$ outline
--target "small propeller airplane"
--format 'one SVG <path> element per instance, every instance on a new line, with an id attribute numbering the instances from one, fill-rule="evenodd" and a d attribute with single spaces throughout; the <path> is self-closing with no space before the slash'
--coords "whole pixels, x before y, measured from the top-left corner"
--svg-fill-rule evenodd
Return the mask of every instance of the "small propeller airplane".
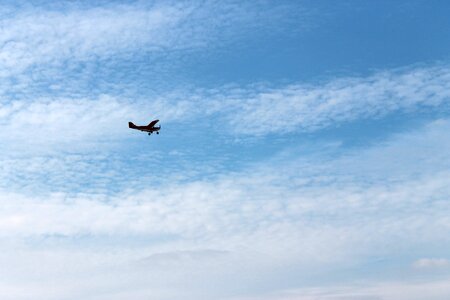
<path id="1" fill-rule="evenodd" d="M 155 127 L 155 124 L 160 121 L 158 120 L 152 120 L 148 125 L 144 126 L 137 126 L 131 122 L 128 122 L 129 128 L 138 130 L 146 132 L 148 132 L 148 135 L 150 135 L 154 132 L 156 132 L 156 134 L 159 134 L 159 130 L 161 129 L 161 126 L 157 127 Z"/>

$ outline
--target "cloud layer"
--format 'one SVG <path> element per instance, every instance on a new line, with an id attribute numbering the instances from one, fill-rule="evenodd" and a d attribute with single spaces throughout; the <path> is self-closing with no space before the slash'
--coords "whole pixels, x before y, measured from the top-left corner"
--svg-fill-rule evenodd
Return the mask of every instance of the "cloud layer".
<path id="1" fill-rule="evenodd" d="M 255 94 L 235 95 L 237 109 L 228 118 L 232 126 L 236 126 L 240 132 L 259 135 L 268 133 L 300 131 L 314 131 L 361 119 L 377 119 L 392 113 L 409 113 L 428 108 L 447 107 L 450 97 L 448 82 L 450 78 L 450 69 L 445 64 L 434 67 L 420 67 L 411 69 L 380 72 L 365 78 L 340 78 L 319 86 L 297 85 L 292 85 L 281 88 L 263 90 Z"/>
<path id="2" fill-rule="evenodd" d="M 407 253 L 407 263 L 396 267 L 400 270 L 429 269 L 423 266 L 436 265 L 436 260 L 423 258 L 422 253 L 439 252 L 440 261 L 446 261 L 445 250 L 450 243 L 448 232 L 450 228 L 448 199 L 450 175 L 444 163 L 417 177 L 412 168 L 416 161 L 414 152 L 399 171 L 385 178 L 359 173 L 360 168 L 370 168 L 367 157 L 396 157 L 401 149 L 406 157 L 410 145 L 432 144 L 431 140 L 440 141 L 447 131 L 449 121 L 441 120 L 417 132 L 399 135 L 382 145 L 336 158 L 319 157 L 313 162 L 300 159 L 273 159 L 247 170 L 222 176 L 213 180 L 202 180 L 170 184 L 157 188 L 145 188 L 145 181 L 139 194 L 134 189 L 110 195 L 92 193 L 73 195 L 63 193 L 35 196 L 3 191 L 1 197 L 0 230 L 4 248 L 0 257 L 9 270 L 18 269 L 28 273 L 29 289 L 48 299 L 85 297 L 98 298 L 174 299 L 182 295 L 188 299 L 196 299 L 200 296 L 230 298 L 243 294 L 244 286 L 255 294 L 288 289 L 294 277 L 300 280 L 336 280 L 345 265 L 368 273 L 377 271 L 365 266 L 366 262 L 388 260 Z M 411 287 L 395 286 L 389 292 L 378 288 L 379 283 L 366 283 L 365 287 L 338 291 L 324 287 L 311 294 L 318 298 L 352 296 L 383 297 L 391 299 L 405 295 Z M 17 272 L 2 271 L 6 275 L 4 295 L 17 299 L 26 296 L 13 287 L 24 277 Z M 56 277 L 59 288 L 46 291 L 39 287 L 40 280 Z M 387 174 L 390 170 L 389 164 L 380 166 L 372 171 Z M 448 152 L 438 144 L 431 151 L 437 154 Z M 340 167 L 349 161 L 354 161 L 343 175 Z M 9 245 L 14 245 L 15 253 L 8 250 Z M 280 281 L 273 282 L 273 274 L 277 275 Z M 282 294 L 273 299 L 284 299 Z M 210 287 L 204 288 L 205 279 Z"/>
<path id="3" fill-rule="evenodd" d="M 313 132 L 321 129 L 338 126 L 359 120 L 378 119 L 394 113 L 408 114 L 419 111 L 438 109 L 442 111 L 448 110 L 450 73 L 448 66 L 440 65 L 433 67 L 423 67 L 378 73 L 366 78 L 347 78 L 333 80 L 325 84 L 312 86 L 300 85 L 290 85 L 273 89 L 266 87 L 229 88 L 225 87 L 213 90 L 200 90 L 174 91 L 169 93 L 131 99 L 129 95 L 102 95 L 92 98 L 44 98 L 24 101 L 20 100 L 5 102 L 0 107 L 2 138 L 9 143 L 25 145 L 35 141 L 51 146 L 69 141 L 82 141 L 91 142 L 97 139 L 100 143 L 105 136 L 110 140 L 119 140 L 125 137 L 127 122 L 132 118 L 138 122 L 148 122 L 148 115 L 156 116 L 168 123 L 173 123 L 214 118 L 229 125 L 225 128 L 217 128 L 221 133 L 249 136 L 257 136 L 275 133 L 306 132 Z"/>
<path id="4" fill-rule="evenodd" d="M 182 2 L 166 2 L 96 5 L 66 4 L 62 10 L 46 8 L 42 6 L 23 5 L 18 7 L 4 6 L 5 13 L 1 21 L 0 40 L 0 65 L 2 70 L 0 76 L 7 77 L 20 74 L 30 68 L 41 70 L 50 67 L 64 68 L 78 62 L 99 60 L 107 64 L 110 59 L 129 59 L 133 56 L 149 56 L 149 61 L 153 61 L 152 56 L 159 57 L 169 55 L 173 52 L 209 48 L 238 39 L 246 34 L 261 31 L 269 33 L 286 27 L 292 19 L 294 10 L 299 15 L 307 16 L 298 6 L 275 5 L 266 13 L 267 4 L 261 1 L 255 3 L 251 6 L 247 3 L 236 3 L 230 0 L 219 4 L 190 1 Z"/>
<path id="5" fill-rule="evenodd" d="M 265 42 L 272 35 L 271 43 L 310 28 L 311 14 L 302 9 L 302 3 L 236 2 L 137 2 L 122 4 L 98 2 L 94 5 L 77 3 L 2 6 L 0 33 L 0 263 L 0 299 L 240 299 L 245 296 L 272 299 L 406 299 L 408 294 L 440 300 L 448 293 L 450 232 L 450 177 L 448 101 L 450 97 L 450 68 L 447 62 L 376 72 L 364 77 L 330 77 L 327 81 L 306 83 L 290 80 L 288 84 L 255 82 L 250 84 L 208 82 L 208 87 L 194 86 L 180 80 L 169 87 L 151 81 L 157 77 L 175 78 L 180 70 L 173 66 L 200 63 L 205 56 L 240 50 L 252 41 Z M 320 135 L 328 129 L 369 120 L 383 121 L 394 115 L 419 119 L 428 112 L 429 120 L 396 133 L 387 132 L 382 139 L 350 147 L 341 142 L 343 135 L 332 139 Z M 150 139 L 127 128 L 128 121 L 146 125 L 153 117 L 161 120 L 164 130 L 156 139 Z"/>

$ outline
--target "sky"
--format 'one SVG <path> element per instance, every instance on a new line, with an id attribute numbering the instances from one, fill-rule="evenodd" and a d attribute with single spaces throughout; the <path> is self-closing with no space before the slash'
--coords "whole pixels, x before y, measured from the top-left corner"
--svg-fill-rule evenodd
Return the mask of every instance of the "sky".
<path id="1" fill-rule="evenodd" d="M 444 300 L 450 297 L 450 20 L 450 2 L 437 0 L 379 1 L 360 0 L 236 1 L 1 1 L 0 11 L 0 298 L 8 300 L 34 299 L 239 300 Z M 129 121 L 142 126 L 159 118 L 162 133 L 150 136 L 128 128 Z"/>

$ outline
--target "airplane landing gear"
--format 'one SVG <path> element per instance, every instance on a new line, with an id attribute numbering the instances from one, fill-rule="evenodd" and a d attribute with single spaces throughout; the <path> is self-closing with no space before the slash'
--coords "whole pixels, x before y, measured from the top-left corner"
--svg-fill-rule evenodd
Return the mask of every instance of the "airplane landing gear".
<path id="1" fill-rule="evenodd" d="M 151 132 L 149 132 L 148 134 L 150 137 L 151 133 Z"/>
<path id="2" fill-rule="evenodd" d="M 157 132 L 155 133 L 159 135 L 159 132 Z"/>

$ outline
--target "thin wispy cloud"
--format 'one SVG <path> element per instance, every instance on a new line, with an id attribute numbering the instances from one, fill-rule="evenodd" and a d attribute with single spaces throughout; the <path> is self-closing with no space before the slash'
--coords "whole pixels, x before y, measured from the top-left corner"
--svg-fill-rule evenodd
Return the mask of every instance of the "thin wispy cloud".
<path id="1" fill-rule="evenodd" d="M 102 0 L 93 2 L 2 2 L 0 12 L 0 209 L 0 298 L 5 299 L 234 299 L 396 299 L 426 298 L 443 300 L 448 294 L 450 232 L 450 182 L 449 133 L 450 67 L 444 56 L 422 56 L 426 51 L 410 45 L 424 40 L 424 31 L 434 29 L 426 40 L 435 53 L 448 53 L 440 37 L 448 36 L 446 18 L 437 12 L 427 15 L 420 4 L 383 7 L 377 2 L 351 5 L 302 2 L 231 1 L 219 2 L 186 1 L 112 2 Z M 146 124 L 160 118 L 161 134 L 150 137 L 128 128 L 127 123 Z M 405 8 L 412 19 L 429 20 L 418 27 L 404 15 Z M 389 49 L 392 57 L 386 59 L 374 41 Z"/>
<path id="2" fill-rule="evenodd" d="M 2 29 L 2 57 L 1 62 L 4 72 L 21 72 L 34 64 L 62 64 L 67 59 L 74 59 L 79 60 L 94 59 L 100 56 L 106 58 L 113 54 L 125 51 L 132 45 L 133 49 L 139 49 L 149 42 L 153 43 L 156 47 L 164 46 L 162 37 L 173 25 L 177 24 L 182 15 L 181 11 L 175 8 L 165 7 L 156 8 L 152 10 L 141 10 L 131 6 L 119 6 L 115 9 L 107 8 L 95 8 L 65 12 L 47 11 L 38 9 L 12 15 L 10 19 L 4 19 Z M 10 76 L 10 73 L 4 73 L 3 76 Z"/>
<path id="3" fill-rule="evenodd" d="M 46 68 L 57 67 L 63 70 L 77 62 L 115 59 L 130 59 L 130 56 L 155 55 L 159 57 L 168 55 L 172 52 L 214 47 L 230 40 L 235 40 L 237 36 L 263 29 L 271 25 L 271 20 L 279 21 L 286 17 L 290 6 L 277 5 L 266 15 L 271 17 L 266 19 L 254 10 L 246 9 L 247 4 L 239 5 L 232 2 L 225 2 L 218 5 L 189 1 L 181 3 L 171 2 L 147 4 L 142 3 L 118 4 L 90 6 L 72 5 L 62 10 L 29 6 L 24 10 L 9 9 L 9 13 L 3 15 L 0 33 L 0 55 L 1 77 L 8 77 L 22 73 L 31 67 L 39 71 Z M 265 3 L 255 3 L 265 7 Z M 298 13 L 306 14 L 298 9 Z"/>
<path id="4" fill-rule="evenodd" d="M 228 118 L 230 124 L 240 132 L 251 135 L 262 135 L 268 133 L 302 131 L 310 132 L 329 127 L 333 127 L 360 119 L 377 119 L 396 112 L 407 113 L 426 108 L 434 108 L 447 105 L 450 99 L 450 95 L 448 83 L 450 78 L 450 70 L 446 64 L 432 67 L 422 67 L 400 70 L 378 72 L 371 76 L 363 78 L 339 78 L 319 86 L 309 85 L 291 85 L 280 88 L 253 90 L 248 93 L 234 95 L 236 108 Z"/>
<path id="5" fill-rule="evenodd" d="M 413 267 L 419 269 L 432 269 L 449 268 L 450 266 L 450 260 L 443 258 L 423 258 L 418 260 L 413 263 Z"/>
<path id="6" fill-rule="evenodd" d="M 138 193 L 135 189 L 108 195 L 97 193 L 78 194 L 56 193 L 44 196 L 35 196 L 3 191 L 0 228 L 1 238 L 7 244 L 13 240 L 29 241 L 22 248 L 23 253 L 42 260 L 44 255 L 37 249 L 53 245 L 57 259 L 46 258 L 47 271 L 38 272 L 41 278 L 59 272 L 58 262 L 78 252 L 81 267 L 92 274 L 101 274 L 108 270 L 119 276 L 126 273 L 129 280 L 113 289 L 114 281 L 83 282 L 83 286 L 91 291 L 88 295 L 101 297 L 103 288 L 107 288 L 109 297 L 128 295 L 145 298 L 149 282 L 135 278 L 151 278 L 156 290 L 164 294 L 165 290 L 161 285 L 164 279 L 156 279 L 163 270 L 173 270 L 175 274 L 167 277 L 172 287 L 181 285 L 187 273 L 197 269 L 189 284 L 193 288 L 186 297 L 197 298 L 201 293 L 230 297 L 240 289 L 233 283 L 238 278 L 244 285 L 257 287 L 275 271 L 280 278 L 304 278 L 304 269 L 315 268 L 316 273 L 307 275 L 314 278 L 339 276 L 339 266 L 350 264 L 362 269 L 366 260 L 395 257 L 399 253 L 413 249 L 423 249 L 424 240 L 429 247 L 449 244 L 448 231 L 450 227 L 448 206 L 445 201 L 450 192 L 448 188 L 450 177 L 444 165 L 417 178 L 407 165 L 402 169 L 403 175 L 393 174 L 391 178 L 374 181 L 369 173 L 365 177 L 355 171 L 367 163 L 366 155 L 395 156 L 391 149 L 409 147 L 412 137 L 425 143 L 431 139 L 440 140 L 448 123 L 442 121 L 421 131 L 395 137 L 388 143 L 361 152 L 355 151 L 351 157 L 326 158 L 327 164 L 321 165 L 319 156 L 317 162 L 304 164 L 302 160 L 268 161 L 265 166 L 256 165 L 251 169 L 222 176 L 216 179 L 167 184 L 159 188 L 146 188 L 143 181 Z M 73 290 L 72 280 L 80 280 L 75 266 L 66 266 L 66 280 L 61 283 L 65 290 Z M 347 176 L 341 179 L 340 167 L 349 158 L 356 164 L 347 171 L 357 179 Z M 417 262 L 398 267 L 409 271 L 411 264 L 432 265 L 438 261 L 416 257 Z M 98 261 L 90 252 L 109 248 L 112 252 Z M 200 286 L 207 275 L 213 286 L 220 281 L 220 287 L 206 290 Z M 80 253 L 74 245 L 89 245 Z M 282 290 L 284 285 L 270 284 L 274 290 Z M 14 254 L 7 251 L 1 255 L 6 260 Z M 354 289 L 348 291 L 348 295 L 358 295 Z M 448 151 L 444 148 L 433 150 L 437 153 Z M 130 238 L 134 239 L 134 243 L 121 243 Z M 380 290 L 376 289 L 371 295 L 379 295 Z M 174 292 L 168 299 L 181 295 Z M 96 240 L 95 246 L 90 244 L 92 239 Z M 229 281 L 230 273 L 235 280 Z M 57 295 L 65 294 L 62 289 Z"/>
<path id="7" fill-rule="evenodd" d="M 450 72 L 446 65 L 433 66 L 381 72 L 365 78 L 339 78 L 322 85 L 290 85 L 273 89 L 262 86 L 239 88 L 220 88 L 213 90 L 201 90 L 173 91 L 165 94 L 155 95 L 149 99 L 140 97 L 138 100 L 114 95 L 101 95 L 96 98 L 48 98 L 7 102 L 0 107 L 2 133 L 4 141 L 17 142 L 24 146 L 33 142 L 33 138 L 38 142 L 52 148 L 55 143 L 61 144 L 66 141 L 102 141 L 102 136 L 112 140 L 118 140 L 125 137 L 127 130 L 125 126 L 132 116 L 140 122 L 146 122 L 149 115 L 158 116 L 166 122 L 175 123 L 204 118 L 215 117 L 228 125 L 226 129 L 218 128 L 222 134 L 231 134 L 248 136 L 295 132 L 312 132 L 331 127 L 337 127 L 354 121 L 378 119 L 394 113 L 412 113 L 422 109 L 448 109 Z"/>
<path id="8" fill-rule="evenodd" d="M 446 279 L 433 282 L 423 282 L 417 281 L 413 283 L 408 283 L 399 281 L 395 282 L 371 283 L 358 284 L 353 286 L 342 286 L 340 287 L 332 286 L 300 289 L 296 290 L 288 290 L 281 292 L 268 295 L 261 295 L 257 297 L 242 297 L 230 298 L 233 300 L 254 300 L 258 299 L 269 300 L 339 300 L 343 299 L 354 300 L 378 300 L 382 299 L 389 300 L 406 300 L 413 299 L 418 300 L 426 298 L 436 300 L 441 300 L 445 299 L 450 291 L 450 285 Z"/>
<path id="9" fill-rule="evenodd" d="M 4 142 L 1 148 L 12 149 L 31 150 L 39 152 L 57 150 L 66 150 L 85 151 L 87 147 L 96 146 L 103 147 L 106 139 L 113 142 L 125 138 L 129 134 L 128 121 L 149 122 L 148 116 L 152 115 L 171 122 L 186 114 L 185 102 L 174 103 L 154 99 L 150 102 L 132 100 L 105 95 L 101 95 L 97 98 L 46 98 L 27 101 L 14 101 L 0 105 L 0 126 L 2 130 L 0 135 Z"/>

